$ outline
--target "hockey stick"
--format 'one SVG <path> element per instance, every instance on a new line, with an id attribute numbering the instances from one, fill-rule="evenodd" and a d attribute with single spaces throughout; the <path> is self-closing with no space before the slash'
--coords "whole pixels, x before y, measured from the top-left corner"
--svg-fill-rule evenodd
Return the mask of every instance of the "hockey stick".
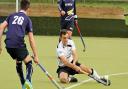
<path id="1" fill-rule="evenodd" d="M 78 26 L 78 22 L 75 21 L 75 25 L 79 34 L 80 37 L 84 48 L 83 51 L 84 53 L 86 48 L 85 46 L 85 43 L 82 36 L 79 25 Z"/>
<path id="2" fill-rule="evenodd" d="M 39 63 L 40 64 L 37 64 L 40 68 L 46 75 L 49 79 L 57 88 L 58 89 L 65 89 L 61 87 L 53 78 L 48 72 L 45 68 L 44 66 Z M 33 55 L 32 58 L 34 59 Z"/>

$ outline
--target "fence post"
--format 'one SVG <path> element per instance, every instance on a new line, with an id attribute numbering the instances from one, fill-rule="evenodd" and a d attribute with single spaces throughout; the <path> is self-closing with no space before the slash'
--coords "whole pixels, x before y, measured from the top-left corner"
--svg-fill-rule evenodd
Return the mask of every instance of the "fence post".
<path id="1" fill-rule="evenodd" d="M 56 1 L 52 0 L 52 4 L 54 4 L 54 2 Z"/>
<path id="2" fill-rule="evenodd" d="M 84 0 L 84 4 L 85 4 L 85 0 Z"/>
<path id="3" fill-rule="evenodd" d="M 16 12 L 18 12 L 19 1 L 17 0 L 16 1 Z"/>

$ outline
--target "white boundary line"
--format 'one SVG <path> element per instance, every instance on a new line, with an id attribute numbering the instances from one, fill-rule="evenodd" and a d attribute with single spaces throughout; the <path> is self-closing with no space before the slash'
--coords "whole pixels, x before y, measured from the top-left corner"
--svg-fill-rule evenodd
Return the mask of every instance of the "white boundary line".
<path id="1" fill-rule="evenodd" d="M 113 74 L 109 74 L 107 75 L 111 77 L 112 76 L 126 75 L 128 75 L 128 72 L 124 72 L 122 73 L 117 73 Z"/>
<path id="2" fill-rule="evenodd" d="M 89 78 L 89 79 L 82 81 L 79 83 L 73 85 L 66 88 L 63 89 L 70 89 L 83 84 L 93 80 L 94 79 Z M 118 73 L 112 74 L 108 74 L 109 77 L 114 76 L 124 75 L 128 75 L 128 72 L 124 72 L 122 73 Z"/>
<path id="3" fill-rule="evenodd" d="M 75 84 L 66 88 L 63 89 L 70 89 L 80 85 L 88 82 L 92 80 L 94 80 L 90 78 L 90 79 L 85 80 L 80 82 L 80 83 Z"/>

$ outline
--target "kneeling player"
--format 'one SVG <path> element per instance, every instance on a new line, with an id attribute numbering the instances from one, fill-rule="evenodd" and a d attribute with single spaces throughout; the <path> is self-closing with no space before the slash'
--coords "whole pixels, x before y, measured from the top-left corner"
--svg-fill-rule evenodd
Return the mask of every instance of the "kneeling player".
<path id="1" fill-rule="evenodd" d="M 66 31 L 64 30 L 62 30 L 60 34 L 61 41 L 59 43 L 57 47 L 57 54 L 59 63 L 57 71 L 59 79 L 60 79 L 60 82 L 65 83 L 73 82 L 77 82 L 77 79 L 73 77 L 70 77 L 70 75 L 81 74 L 86 74 L 90 77 L 97 81 L 98 82 L 103 84 L 107 86 L 110 85 L 110 80 L 109 80 L 104 77 L 100 77 L 95 70 L 84 65 L 78 62 L 78 59 L 75 46 L 73 40 L 69 39 L 68 40 L 68 35 Z"/>

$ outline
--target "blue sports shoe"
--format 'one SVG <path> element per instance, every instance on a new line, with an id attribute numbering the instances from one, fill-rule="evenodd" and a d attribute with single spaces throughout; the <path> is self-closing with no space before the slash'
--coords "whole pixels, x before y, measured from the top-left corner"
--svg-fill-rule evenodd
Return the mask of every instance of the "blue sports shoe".
<path id="1" fill-rule="evenodd" d="M 22 85 L 22 89 L 26 89 L 24 85 Z"/>
<path id="2" fill-rule="evenodd" d="M 28 80 L 26 80 L 24 85 L 26 89 L 33 89 L 31 82 Z"/>

